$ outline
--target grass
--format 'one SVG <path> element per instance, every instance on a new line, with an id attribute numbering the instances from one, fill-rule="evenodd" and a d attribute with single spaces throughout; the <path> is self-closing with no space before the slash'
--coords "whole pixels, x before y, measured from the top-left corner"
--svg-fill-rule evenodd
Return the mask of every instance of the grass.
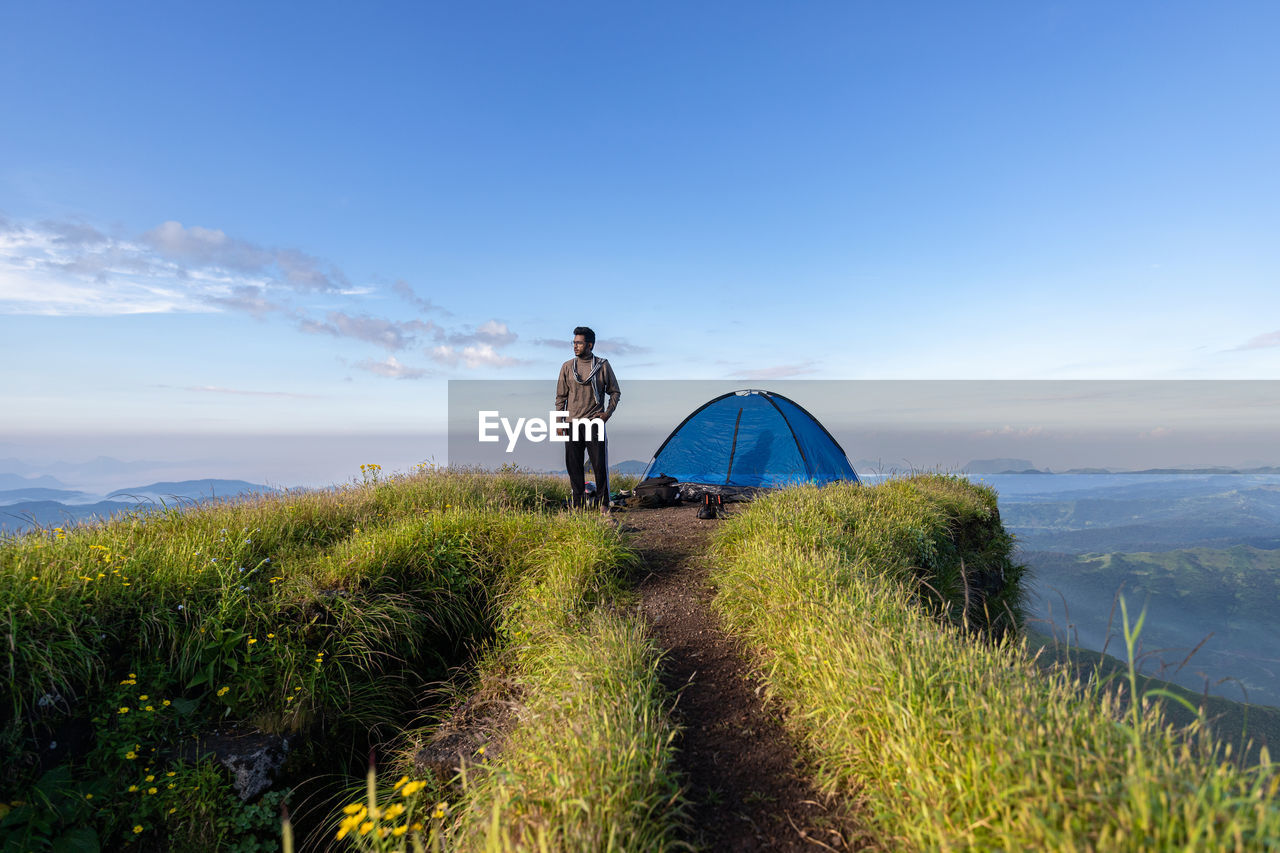
<path id="1" fill-rule="evenodd" d="M 907 850 L 1014 849 L 1081 850 L 1266 849 L 1280 841 L 1279 775 L 1265 757 L 1256 769 L 1242 770 L 1209 736 L 1202 722 L 1175 732 L 1151 697 L 1125 706 L 1110 685 L 1083 687 L 1060 673 L 1047 677 L 1036 669 L 1019 638 L 1018 568 L 1009 561 L 1010 540 L 1000 528 L 993 493 L 955 478 L 926 476 L 889 481 L 873 488 L 796 489 L 761 500 L 727 524 L 715 542 L 716 606 L 732 631 L 761 651 L 766 684 L 807 749 L 820 788 L 859 803 L 887 846 Z M 1131 693 L 1140 687 L 1136 678 L 1123 682 Z"/>
<path id="2" fill-rule="evenodd" d="M 0 541 L 0 586 L 5 654 L 0 693 L 0 759 L 13 771 L 0 781 L 0 849 L 87 848 L 279 849 L 276 807 L 289 791 L 276 789 L 254 804 L 241 804 L 221 767 L 178 746 L 206 736 L 215 727 L 300 736 L 290 773 L 310 787 L 297 812 L 299 833 L 332 836 L 337 826 L 317 827 L 314 778 L 333 780 L 367 744 L 394 743 L 433 712 L 438 681 L 463 665 L 509 678 L 523 709 L 500 754 L 468 782 L 466 797 L 446 807 L 423 781 L 403 778 L 365 806 L 359 819 L 341 815 L 347 842 L 401 849 L 434 836 L 454 849 L 519 849 L 546 843 L 559 849 L 662 849 L 671 847 L 681 816 L 670 750 L 673 728 L 657 673 L 658 654 L 623 601 L 620 578 L 632 561 L 615 530 L 592 516 L 558 512 L 568 494 L 564 480 L 519 472 L 433 471 L 386 479 L 378 466 L 361 466 L 365 482 L 343 488 L 121 517 L 101 525 L 40 531 Z M 68 725 L 89 729 L 88 742 L 51 767 L 47 756 Z"/>
<path id="3" fill-rule="evenodd" d="M 144 777 L 180 763 L 174 745 L 222 721 L 265 731 L 306 733 L 313 742 L 353 740 L 342 733 L 394 732 L 417 713 L 418 696 L 494 631 L 495 597 L 519 559 L 544 542 L 539 513 L 566 497 L 561 480 L 519 473 L 431 472 L 386 480 L 370 465 L 364 483 L 353 487 L 124 517 L 97 526 L 39 531 L 0 542 L 0 639 L 5 647 L 0 692 L 0 758 L 11 771 L 0 783 L 6 814 L 0 817 L 0 838 L 55 839 L 59 833 L 91 827 L 103 844 L 180 833 L 184 810 L 155 812 Z M 59 790 L 93 806 L 74 818 L 25 799 L 50 772 L 47 753 L 69 723 L 92 729 L 90 743 L 65 759 L 66 779 L 54 774 Z"/>
<path id="4" fill-rule="evenodd" d="M 675 731 L 658 674 L 658 654 L 638 617 L 627 609 L 619 578 L 633 561 L 614 529 L 589 516 L 567 515 L 550 520 L 543 526 L 544 543 L 530 552 L 499 597 L 498 641 L 482 663 L 480 679 L 504 680 L 508 699 L 518 704 L 517 719 L 494 754 L 473 756 L 473 763 L 452 788 L 427 780 L 412 780 L 413 747 L 403 750 L 377 792 L 347 806 L 337 832 L 362 850 L 403 850 L 416 841 L 457 850 L 678 850 L 684 815 L 670 747 Z M 405 810 L 371 820 L 369 802 L 401 803 Z"/>
<path id="5" fill-rule="evenodd" d="M 46 530 L 0 542 L 4 661 L 0 700 L 0 850 L 50 847 L 276 849 L 280 839 L 272 812 L 284 789 L 251 806 L 238 802 L 222 769 L 175 748 L 217 725 L 304 735 L 304 770 L 347 763 L 368 745 L 401 743 L 441 706 L 422 700 L 461 665 L 474 683 L 504 683 L 517 712 L 508 730 L 477 753 L 453 785 L 413 778 L 411 751 L 401 752 L 319 833 L 365 850 L 658 850 L 682 848 L 685 809 L 672 759 L 673 726 L 658 675 L 659 657 L 622 585 L 633 559 L 616 531 L 593 515 L 552 512 L 566 498 L 564 481 L 521 473 L 431 472 L 390 479 L 366 465 L 365 482 L 346 488 L 127 517 L 94 527 Z M 1013 563 L 993 493 L 955 478 L 925 475 L 868 487 L 799 488 L 760 500 L 725 524 L 715 543 L 716 605 L 731 630 L 761 651 L 766 684 L 806 749 L 819 787 L 856 805 L 892 849 L 1266 849 L 1280 840 L 1279 776 L 1264 749 L 1249 769 L 1217 743 L 1203 714 L 1177 730 L 1163 714 L 1186 697 L 1154 688 L 1130 668 L 1078 683 L 1062 668 L 1040 673 L 1021 636 L 1021 567 Z M 88 744 L 50 765 L 49 745 L 70 722 L 89 728 Z M 1143 617 L 1126 613 L 1126 640 L 1133 649 Z M 306 807 L 297 830 L 316 832 L 315 806 Z"/>

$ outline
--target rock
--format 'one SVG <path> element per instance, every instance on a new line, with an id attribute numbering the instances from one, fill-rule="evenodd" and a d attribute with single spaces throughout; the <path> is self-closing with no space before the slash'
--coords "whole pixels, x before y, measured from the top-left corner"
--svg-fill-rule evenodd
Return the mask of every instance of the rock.
<path id="1" fill-rule="evenodd" d="M 233 753 L 219 756 L 219 760 L 231 773 L 233 785 L 242 801 L 249 801 L 267 790 L 272 786 L 276 772 L 283 766 L 288 750 L 288 739 L 280 736 L 264 736 L 275 742 L 262 744 L 247 752 L 237 751 Z"/>
<path id="2" fill-rule="evenodd" d="M 254 731 L 233 731 L 216 732 L 182 750 L 182 758 L 191 761 L 210 755 L 227 769 L 236 792 L 242 801 L 250 801 L 272 787 L 275 775 L 284 764 L 290 745 L 289 737 Z"/>

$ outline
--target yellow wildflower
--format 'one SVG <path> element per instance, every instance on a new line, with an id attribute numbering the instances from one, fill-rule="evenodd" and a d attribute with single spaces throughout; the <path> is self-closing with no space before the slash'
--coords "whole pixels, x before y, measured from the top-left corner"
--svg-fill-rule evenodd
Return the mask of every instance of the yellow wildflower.
<path id="1" fill-rule="evenodd" d="M 139 700 L 142 701 L 146 701 L 149 697 L 148 695 L 144 694 L 139 696 Z"/>
<path id="2" fill-rule="evenodd" d="M 166 699 L 162 701 L 162 705 L 166 707 L 170 706 L 171 705 L 171 701 Z"/>
<path id="3" fill-rule="evenodd" d="M 136 825 L 132 827 L 133 834 L 139 834 L 143 831 L 143 827 L 140 825 Z"/>
<path id="4" fill-rule="evenodd" d="M 150 782 L 154 781 L 155 780 L 155 776 L 151 774 L 150 774 L 145 777 L 145 781 Z"/>
<path id="5" fill-rule="evenodd" d="M 405 806 L 401 803 L 395 803 L 387 809 L 383 815 L 383 818 L 387 820 L 393 820 L 405 812 Z"/>
<path id="6" fill-rule="evenodd" d="M 352 803 L 343 808 L 344 814 L 351 816 L 358 816 L 363 817 L 367 811 L 366 806 L 358 803 Z"/>
<path id="7" fill-rule="evenodd" d="M 129 712 L 130 708 L 126 706 L 121 706 L 118 711 L 119 714 L 125 714 Z"/>
<path id="8" fill-rule="evenodd" d="M 224 696 L 229 690 L 229 686 L 223 686 L 218 690 L 216 696 L 220 697 Z"/>
<path id="9" fill-rule="evenodd" d="M 140 789 L 136 784 L 129 786 L 127 790 L 131 793 L 136 792 Z"/>
<path id="10" fill-rule="evenodd" d="M 402 836 L 407 832 L 408 826 L 404 825 L 400 825 L 392 829 L 392 834 L 397 837 Z"/>
<path id="11" fill-rule="evenodd" d="M 146 706 L 145 707 L 145 711 L 150 712 L 154 711 L 154 707 L 152 705 L 148 705 Z"/>
<path id="12" fill-rule="evenodd" d="M 147 790 L 148 795 L 155 795 L 158 791 L 157 787 L 152 787 Z"/>
<path id="13" fill-rule="evenodd" d="M 364 816 L 362 807 L 359 812 L 351 815 L 341 822 L 336 838 L 341 840 L 361 823 Z"/>
<path id="14" fill-rule="evenodd" d="M 406 784 L 400 792 L 403 797 L 409 797 L 426 787 L 426 783 L 422 781 L 414 781 Z"/>
<path id="15" fill-rule="evenodd" d="M 125 756 L 127 760 L 136 760 L 137 756 L 136 752 L 132 751 L 127 752 Z"/>
<path id="16" fill-rule="evenodd" d="M 394 789 L 398 790 L 398 789 L 409 781 L 409 777 L 406 775 L 400 778 L 394 785 Z"/>
<path id="17" fill-rule="evenodd" d="M 259 641 L 255 638 L 250 637 L 248 640 L 248 644 L 250 645 L 254 644 L 258 642 Z"/>

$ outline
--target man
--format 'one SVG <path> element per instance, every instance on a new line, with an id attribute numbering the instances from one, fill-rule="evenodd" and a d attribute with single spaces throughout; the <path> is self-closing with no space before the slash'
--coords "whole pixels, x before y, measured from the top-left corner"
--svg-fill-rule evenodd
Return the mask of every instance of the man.
<path id="1" fill-rule="evenodd" d="M 580 325 L 573 330 L 574 357 L 562 364 L 557 383 L 555 411 L 568 411 L 569 420 L 598 418 L 606 423 L 616 408 L 621 396 L 617 380 L 607 360 L 596 357 L 593 353 L 596 336 L 592 329 Z M 578 436 L 571 425 L 566 446 L 566 466 L 571 483 L 573 508 L 583 507 L 585 499 L 584 451 L 589 458 L 595 477 L 602 512 L 609 512 L 609 495 L 607 439 L 603 434 L 595 435 L 596 430 L 579 429 Z"/>

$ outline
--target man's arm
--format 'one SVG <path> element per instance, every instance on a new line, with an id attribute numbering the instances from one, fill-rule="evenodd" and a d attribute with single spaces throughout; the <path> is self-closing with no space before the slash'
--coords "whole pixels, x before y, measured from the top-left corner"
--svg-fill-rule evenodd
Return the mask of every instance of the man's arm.
<path id="1" fill-rule="evenodd" d="M 609 403 L 603 415 L 604 420 L 608 420 L 611 416 L 618 405 L 621 395 L 620 389 L 615 375 L 610 364 L 606 360 L 603 371 L 600 371 L 604 374 L 604 392 L 609 396 Z"/>
<path id="2" fill-rule="evenodd" d="M 553 411 L 565 411 L 569 389 L 566 370 L 562 367 L 557 382 L 555 405 Z"/>

